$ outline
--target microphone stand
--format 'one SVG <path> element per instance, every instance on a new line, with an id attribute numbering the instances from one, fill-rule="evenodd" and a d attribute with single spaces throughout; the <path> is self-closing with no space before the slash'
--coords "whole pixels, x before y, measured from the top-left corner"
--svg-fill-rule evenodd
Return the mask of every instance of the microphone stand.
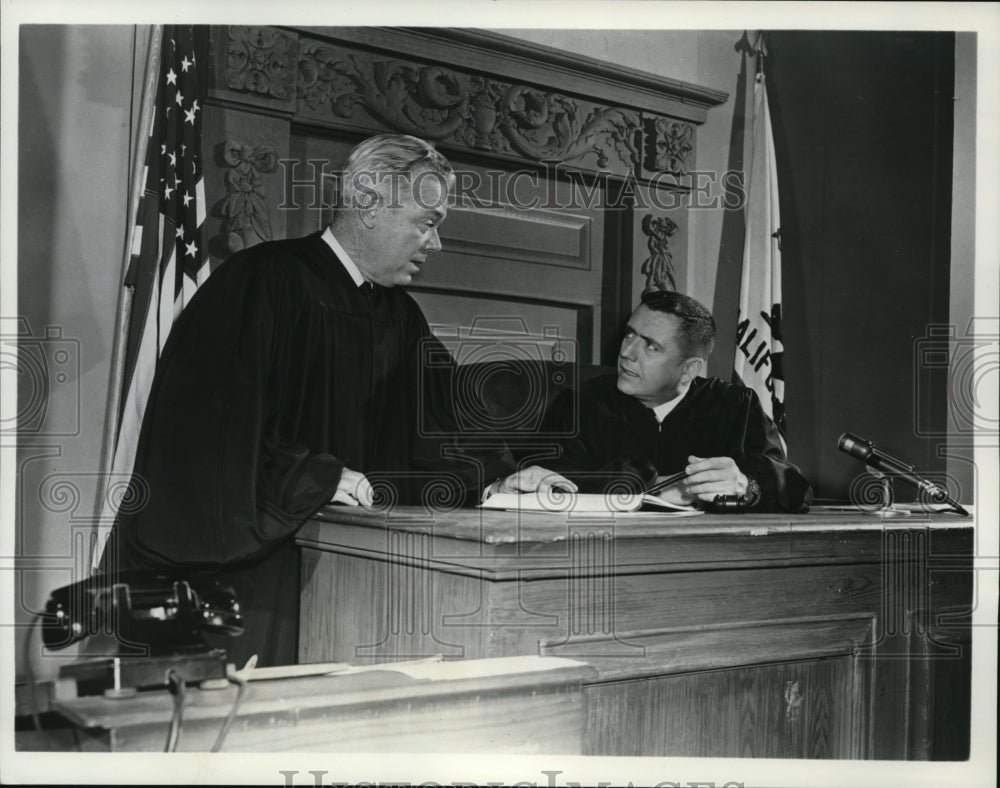
<path id="1" fill-rule="evenodd" d="M 873 509 L 863 508 L 865 513 L 887 517 L 904 517 L 909 516 L 911 512 L 896 506 L 894 502 L 894 492 L 891 478 L 876 467 L 866 463 L 865 467 L 869 474 L 878 480 L 881 497 L 880 503 Z"/>
<path id="2" fill-rule="evenodd" d="M 865 463 L 867 470 L 877 478 L 881 480 L 882 504 L 878 512 L 892 511 L 899 512 L 892 504 L 891 479 L 897 475 L 916 487 L 928 497 L 931 503 L 944 504 L 956 513 L 967 517 L 970 513 L 938 486 L 916 474 L 913 466 L 884 450 L 876 447 L 874 443 L 849 432 L 844 432 L 838 441 L 838 448 L 843 452 Z"/>

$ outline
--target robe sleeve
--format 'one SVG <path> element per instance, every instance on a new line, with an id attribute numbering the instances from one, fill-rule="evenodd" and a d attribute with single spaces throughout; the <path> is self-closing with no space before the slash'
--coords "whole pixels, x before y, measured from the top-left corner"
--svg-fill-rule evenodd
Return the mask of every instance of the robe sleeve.
<path id="1" fill-rule="evenodd" d="M 345 464 L 330 453 L 318 451 L 284 434 L 277 417 L 278 411 L 296 398 L 292 343 L 301 335 L 291 329 L 305 297 L 275 264 L 271 263 L 252 281 L 245 294 L 240 323 L 237 380 L 242 382 L 230 391 L 243 417 L 230 423 L 232 429 L 241 432 L 222 437 L 231 445 L 245 444 L 248 450 L 247 459 L 235 467 L 253 481 L 256 514 L 248 530 L 237 529 L 227 536 L 225 550 L 226 560 L 251 556 L 277 540 L 288 537 L 334 495 Z"/>
<path id="2" fill-rule="evenodd" d="M 742 472 L 757 481 L 761 489 L 761 498 L 752 510 L 764 512 L 780 511 L 793 513 L 807 510 L 812 497 L 811 487 L 797 467 L 788 460 L 777 428 L 764 412 L 756 393 L 751 389 L 739 389 L 741 407 L 737 409 L 731 428 L 732 445 L 726 456 L 732 456 Z"/>
<path id="3" fill-rule="evenodd" d="M 622 486 L 633 492 L 642 492 L 657 478 L 657 468 L 648 458 L 609 456 L 602 448 L 602 441 L 595 424 L 591 424 L 574 389 L 566 389 L 559 394 L 547 409 L 541 427 L 542 434 L 548 436 L 563 436 L 558 441 L 560 454 L 545 466 L 566 476 L 575 482 L 582 493 L 603 493 Z"/>

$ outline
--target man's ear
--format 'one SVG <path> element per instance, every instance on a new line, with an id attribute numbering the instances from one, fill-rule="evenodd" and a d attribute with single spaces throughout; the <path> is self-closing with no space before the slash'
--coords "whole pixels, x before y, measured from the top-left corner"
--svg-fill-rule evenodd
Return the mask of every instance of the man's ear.
<path id="1" fill-rule="evenodd" d="M 378 216 L 384 205 L 384 200 L 383 196 L 367 174 L 360 175 L 356 185 L 357 193 L 355 197 L 355 207 L 360 221 L 366 229 L 371 229 L 376 225 Z"/>
<path id="2" fill-rule="evenodd" d="M 685 385 L 702 373 L 705 365 L 705 360 L 699 357 L 692 357 L 685 360 L 682 373 L 682 378 L 681 382 Z"/>
<path id="3" fill-rule="evenodd" d="M 382 204 L 381 197 L 375 198 L 370 206 L 357 209 L 359 219 L 366 228 L 371 229 L 376 225 L 378 215 L 382 209 Z"/>

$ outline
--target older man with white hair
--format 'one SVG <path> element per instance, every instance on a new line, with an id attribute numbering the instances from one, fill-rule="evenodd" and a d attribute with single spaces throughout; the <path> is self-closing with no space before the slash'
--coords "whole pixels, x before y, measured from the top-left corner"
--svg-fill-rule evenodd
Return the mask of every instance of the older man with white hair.
<path id="1" fill-rule="evenodd" d="M 467 452 L 456 438 L 448 453 L 424 434 L 456 434 L 450 394 L 438 375 L 421 373 L 428 348 L 442 350 L 414 299 L 402 289 L 441 246 L 438 229 L 446 217 L 454 176 L 449 162 L 430 144 L 412 136 L 382 135 L 361 142 L 350 155 L 342 174 L 340 200 L 331 226 L 308 237 L 265 243 L 232 256 L 209 277 L 175 324 L 159 362 L 139 440 L 133 478 L 144 504 L 121 512 L 101 563 L 105 573 L 129 569 L 214 570 L 237 591 L 248 629 L 243 637 L 225 644 L 234 660 L 257 653 L 261 665 L 294 662 L 297 646 L 299 558 L 291 537 L 300 525 L 324 504 L 371 505 L 374 485 L 399 502 L 420 500 L 421 482 L 450 480 L 467 500 L 477 500 L 488 483 L 501 476 L 503 490 L 535 490 L 556 483 L 573 490 L 573 483 L 535 467 L 510 475 L 513 465 L 505 450 Z M 433 430 L 417 430 L 420 419 L 431 419 Z"/>

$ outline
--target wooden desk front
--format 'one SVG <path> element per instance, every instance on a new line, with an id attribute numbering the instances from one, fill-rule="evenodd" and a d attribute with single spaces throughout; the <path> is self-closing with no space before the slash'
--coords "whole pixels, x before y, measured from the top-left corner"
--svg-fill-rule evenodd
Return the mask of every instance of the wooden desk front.
<path id="1" fill-rule="evenodd" d="M 454 659 L 533 654 L 563 656 L 586 661 L 598 670 L 584 686 L 586 714 L 584 750 L 586 754 L 828 758 L 960 759 L 968 753 L 972 527 L 952 515 L 920 515 L 888 520 L 864 514 L 821 511 L 799 516 L 751 515 L 669 519 L 652 513 L 606 519 L 474 510 L 435 512 L 402 507 L 385 514 L 329 506 L 300 530 L 297 540 L 303 549 L 300 660 L 372 663 L 441 654 Z"/>
<path id="2" fill-rule="evenodd" d="M 222 749 L 226 752 L 379 752 L 580 753 L 583 723 L 581 680 L 593 670 L 572 660 L 515 657 L 462 662 L 419 662 L 355 669 L 343 665 L 330 675 L 251 681 Z M 172 695 L 165 689 L 145 691 L 129 698 L 109 699 L 99 695 L 58 699 L 52 707 L 78 728 L 72 739 L 61 729 L 20 737 L 18 749 L 77 750 L 91 752 L 162 752 L 173 710 Z M 184 701 L 183 723 L 176 750 L 180 752 L 209 752 L 236 698 L 236 688 L 204 690 L 191 686 Z"/>

